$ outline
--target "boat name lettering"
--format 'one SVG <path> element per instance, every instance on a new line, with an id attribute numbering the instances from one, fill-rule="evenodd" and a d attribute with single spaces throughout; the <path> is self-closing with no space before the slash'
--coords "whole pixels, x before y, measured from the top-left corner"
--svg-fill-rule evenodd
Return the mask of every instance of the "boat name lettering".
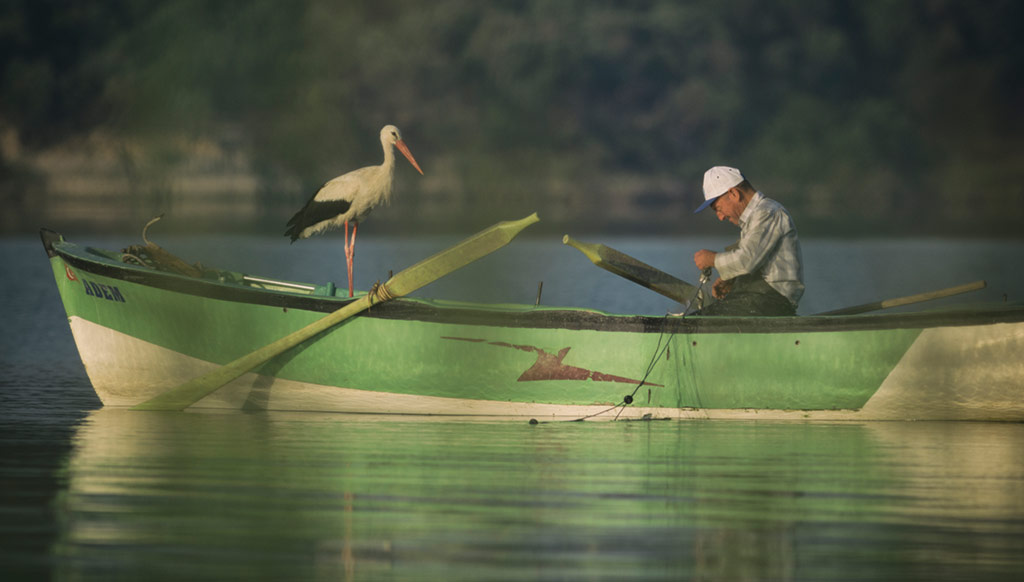
<path id="1" fill-rule="evenodd" d="M 117 286 L 99 284 L 83 278 L 82 280 L 86 295 L 94 296 L 95 297 L 124 303 L 126 300 L 120 291 Z"/>

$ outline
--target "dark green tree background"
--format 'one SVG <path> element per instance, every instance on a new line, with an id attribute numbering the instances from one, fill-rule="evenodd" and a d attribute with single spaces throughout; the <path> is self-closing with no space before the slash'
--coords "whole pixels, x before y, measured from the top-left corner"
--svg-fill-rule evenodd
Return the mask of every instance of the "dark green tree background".
<path id="1" fill-rule="evenodd" d="M 1021 235 L 1023 231 L 1024 91 L 1024 3 L 1014 0 L 974 2 L 949 0 L 778 0 L 518 1 L 132 0 L 84 3 L 49 0 L 8 0 L 0 6 L 0 127 L 15 128 L 25 149 L 39 149 L 97 128 L 157 145 L 169 136 L 231 138 L 245 150 L 268 185 L 287 175 L 300 185 L 289 192 L 267 187 L 263 200 L 269 222 L 303 202 L 327 178 L 379 160 L 376 132 L 387 122 L 400 126 L 429 177 L 421 180 L 404 173 L 393 217 L 427 230 L 539 211 L 553 221 L 606 229 L 671 229 L 699 199 L 701 174 L 711 164 L 737 165 L 759 187 L 791 208 L 803 231 L 851 234 L 908 233 Z M 6 159 L 0 162 L 0 190 L 12 209 L 32 181 L 31 172 Z M 637 211 L 628 216 L 618 211 L 624 198 Z"/>

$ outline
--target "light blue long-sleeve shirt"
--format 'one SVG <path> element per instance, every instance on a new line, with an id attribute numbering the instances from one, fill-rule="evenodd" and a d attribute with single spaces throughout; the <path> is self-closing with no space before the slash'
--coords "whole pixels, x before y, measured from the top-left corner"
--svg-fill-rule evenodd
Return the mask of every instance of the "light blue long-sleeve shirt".
<path id="1" fill-rule="evenodd" d="M 732 279 L 738 276 L 756 272 L 760 270 L 766 282 L 789 300 L 796 307 L 804 291 L 801 249 L 793 220 L 781 204 L 757 192 L 739 217 L 740 239 L 736 249 L 717 253 L 715 260 L 715 267 L 722 279 Z"/>

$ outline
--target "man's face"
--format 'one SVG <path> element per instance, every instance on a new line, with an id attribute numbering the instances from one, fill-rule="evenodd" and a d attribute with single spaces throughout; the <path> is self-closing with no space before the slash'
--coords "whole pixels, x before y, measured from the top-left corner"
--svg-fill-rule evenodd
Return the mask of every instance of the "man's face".
<path id="1" fill-rule="evenodd" d="M 739 219 L 746 205 L 740 205 L 741 197 L 738 190 L 732 188 L 718 198 L 711 204 L 711 208 L 715 211 L 717 216 L 720 221 L 728 220 L 735 225 L 739 227 Z"/>

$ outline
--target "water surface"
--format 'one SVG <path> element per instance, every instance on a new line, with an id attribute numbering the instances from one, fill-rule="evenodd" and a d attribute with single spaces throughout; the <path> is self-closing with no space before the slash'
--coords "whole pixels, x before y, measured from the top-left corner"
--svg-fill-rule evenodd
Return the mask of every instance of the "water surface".
<path id="1" fill-rule="evenodd" d="M 41 246 L 33 239 L 0 240 L 0 259 L 6 272 L 21 274 L 0 289 L 7 311 L 0 349 L 0 555 L 5 579 L 137 580 L 142 579 L 518 580 L 1017 580 L 1024 569 L 1024 423 L 848 423 L 679 421 L 527 424 L 522 422 L 289 413 L 144 413 L 100 408 L 81 366 Z M 988 279 L 989 288 L 966 299 L 1021 299 L 1023 243 L 930 240 L 804 241 L 809 286 L 801 314 Z M 451 299 L 532 303 L 543 280 L 542 303 L 582 305 L 610 311 L 658 314 L 678 308 L 673 302 L 595 268 L 577 252 L 548 239 L 526 238 L 457 274 L 427 287 L 418 295 Z M 281 278 L 344 283 L 340 239 L 321 239 L 288 245 L 276 239 L 180 237 L 157 241 L 187 260 Z M 442 237 L 396 240 L 364 237 L 356 254 L 357 285 L 364 286 L 456 241 Z M 690 255 L 699 247 L 719 248 L 729 240 L 609 239 L 602 241 L 692 281 Z M 137 240 L 108 237 L 85 242 L 119 249 Z"/>
<path id="2" fill-rule="evenodd" d="M 186 579 L 217 578 L 397 580 L 587 580 L 772 579 L 793 580 L 996 579 L 1024 568 L 1024 468 L 1024 425 L 985 423 L 869 423 L 645 422 L 530 424 L 522 422 L 458 422 L 348 415 L 144 413 L 109 409 L 91 412 L 75 432 L 56 502 L 59 533 L 52 549 L 60 573 L 72 578 L 141 577 L 157 571 Z"/>

